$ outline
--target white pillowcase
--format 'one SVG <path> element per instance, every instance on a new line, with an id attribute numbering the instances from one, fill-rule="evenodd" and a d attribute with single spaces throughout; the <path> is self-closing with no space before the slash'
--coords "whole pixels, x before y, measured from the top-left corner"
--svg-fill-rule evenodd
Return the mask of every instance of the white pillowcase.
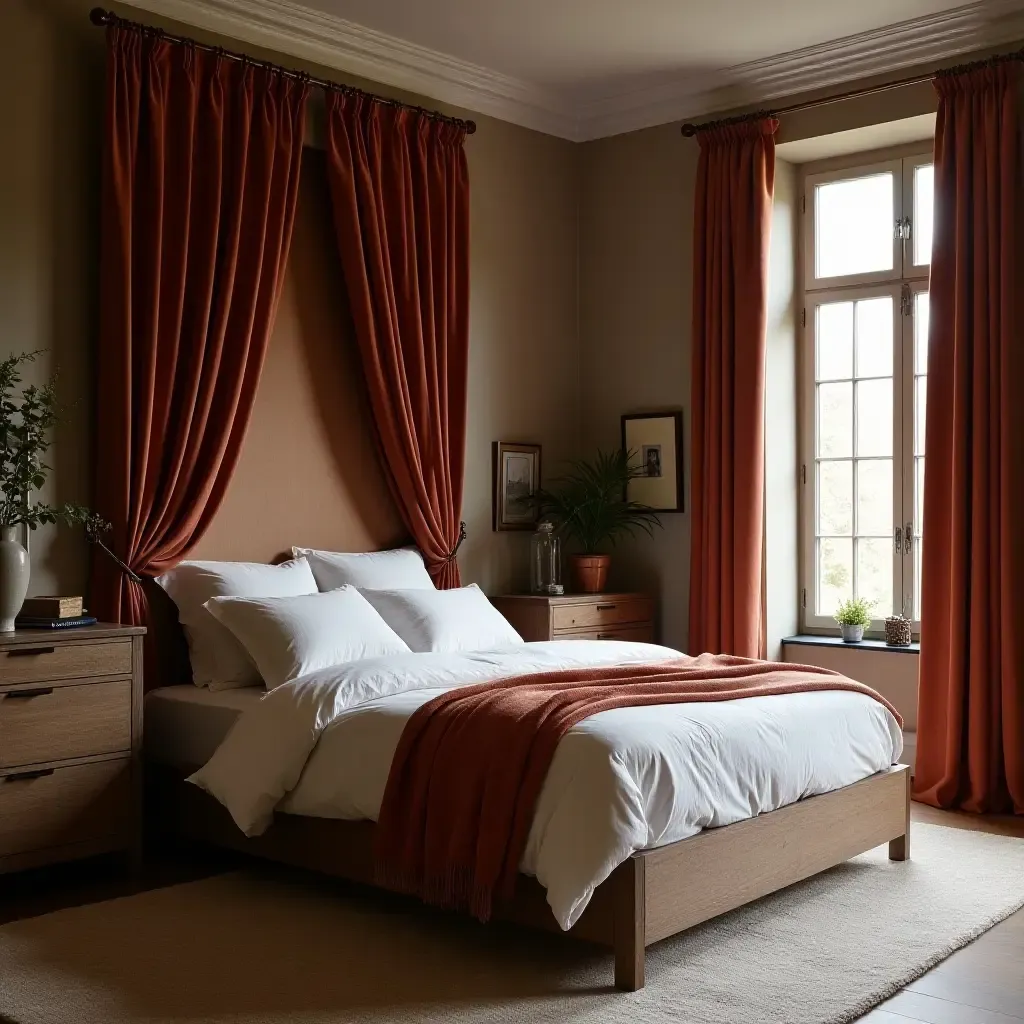
<path id="1" fill-rule="evenodd" d="M 258 669 L 237 639 L 204 608 L 207 601 L 220 596 L 263 597 L 291 596 L 317 593 L 316 581 L 306 560 L 301 558 L 276 565 L 241 562 L 185 561 L 155 580 L 176 604 L 188 644 L 194 684 L 217 690 L 257 685 L 261 682 Z"/>
<path id="2" fill-rule="evenodd" d="M 434 589 L 434 584 L 426 570 L 422 556 L 416 548 L 408 547 L 378 552 L 358 553 L 345 553 L 293 547 L 293 556 L 307 558 L 320 591 L 328 591 L 347 585 L 363 589 Z"/>
<path id="3" fill-rule="evenodd" d="M 332 591 L 294 597 L 270 598 L 216 597 L 207 602 L 206 609 L 239 640 L 259 669 L 268 690 L 313 671 L 369 658 L 409 652 L 409 648 L 354 587 L 344 587 Z"/>
<path id="4" fill-rule="evenodd" d="M 466 587 L 448 590 L 407 589 L 401 590 L 363 590 L 363 595 L 376 609 L 382 618 L 405 642 L 413 652 L 441 652 L 493 650 L 523 644 L 522 638 L 492 604 L 475 583 Z"/>

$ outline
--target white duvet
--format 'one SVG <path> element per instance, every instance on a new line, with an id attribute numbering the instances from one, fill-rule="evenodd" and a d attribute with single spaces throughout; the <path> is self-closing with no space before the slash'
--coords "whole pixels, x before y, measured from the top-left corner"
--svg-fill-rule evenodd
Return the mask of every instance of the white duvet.
<path id="1" fill-rule="evenodd" d="M 880 703 L 864 695 L 838 690 L 707 703 L 665 705 L 607 710 L 575 726 L 560 742 L 541 793 L 521 867 L 543 885 L 556 920 L 567 930 L 581 916 L 596 886 L 635 851 L 666 844 L 856 782 L 895 763 L 902 751 L 902 734 L 896 720 Z M 246 835 L 258 835 L 270 825 L 275 811 L 329 818 L 377 820 L 393 754 L 407 718 L 420 706 L 443 690 L 520 674 L 583 666 L 652 662 L 681 656 L 670 648 L 627 642 L 559 641 L 527 644 L 496 652 L 394 655 L 318 671 L 274 689 L 241 717 L 207 764 L 189 779 L 219 800 Z"/>

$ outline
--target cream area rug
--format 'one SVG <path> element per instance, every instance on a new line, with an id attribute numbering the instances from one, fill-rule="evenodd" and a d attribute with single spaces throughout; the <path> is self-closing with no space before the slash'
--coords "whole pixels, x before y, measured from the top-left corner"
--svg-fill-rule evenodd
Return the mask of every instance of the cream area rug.
<path id="1" fill-rule="evenodd" d="M 611 955 L 593 947 L 509 927 L 483 926 L 457 916 L 428 911 L 407 901 L 311 878 L 262 871 L 231 874 L 9 924 L 0 929 L 0 1018 L 23 1024 L 346 1024 L 352 1022 L 495 1024 L 499 1022 L 611 1022 L 615 1024 L 818 1024 L 849 1021 L 1024 904 L 1024 841 L 936 826 L 916 825 L 911 862 L 889 863 L 884 848 L 648 949 L 647 987 L 631 995 L 611 989 Z"/>

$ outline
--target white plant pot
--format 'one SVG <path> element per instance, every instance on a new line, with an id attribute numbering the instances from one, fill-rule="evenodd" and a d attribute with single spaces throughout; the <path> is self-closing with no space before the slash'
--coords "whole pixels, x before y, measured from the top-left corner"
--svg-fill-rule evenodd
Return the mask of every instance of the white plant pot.
<path id="1" fill-rule="evenodd" d="M 0 527 L 0 633 L 15 631 L 15 618 L 20 611 L 27 593 L 30 577 L 30 561 L 28 552 L 17 539 L 18 527 Z"/>
<path id="2" fill-rule="evenodd" d="M 865 627 L 862 625 L 841 624 L 843 642 L 848 643 L 857 643 L 862 641 Z"/>

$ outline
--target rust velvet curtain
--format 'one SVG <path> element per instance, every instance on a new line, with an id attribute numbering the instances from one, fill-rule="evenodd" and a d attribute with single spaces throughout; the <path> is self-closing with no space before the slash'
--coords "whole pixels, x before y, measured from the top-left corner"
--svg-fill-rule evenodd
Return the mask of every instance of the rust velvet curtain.
<path id="1" fill-rule="evenodd" d="M 267 70 L 126 28 L 110 27 L 108 33 L 105 145 L 102 189 L 101 322 L 98 364 L 96 509 L 114 524 L 112 547 L 139 575 L 156 575 L 179 561 L 206 529 L 225 492 L 247 426 L 280 291 L 292 229 L 300 166 L 307 85 Z M 137 624 L 146 621 L 146 596 L 105 558 L 95 559 L 91 610 L 106 619 Z"/>
<path id="2" fill-rule="evenodd" d="M 689 650 L 757 657 L 764 655 L 762 583 L 764 476 L 764 400 L 766 344 L 766 298 L 771 209 L 774 184 L 776 119 L 768 119 L 723 126 L 701 133 L 694 216 L 692 366 L 692 500 Z"/>
<path id="3" fill-rule="evenodd" d="M 459 540 L 465 452 L 468 369 L 469 190 L 463 128 L 411 110 L 393 107 L 362 96 L 333 92 L 327 95 L 328 170 L 337 239 L 375 424 L 391 487 L 401 514 L 438 588 L 458 587 L 460 580 L 455 554 Z"/>
<path id="4" fill-rule="evenodd" d="M 1021 243 L 1024 181 L 1021 176 L 1018 65 L 1010 63 L 939 77 L 935 85 L 940 98 L 935 145 L 935 230 L 931 268 L 922 587 L 922 632 L 915 798 L 939 806 L 979 812 L 1024 811 L 1024 398 L 1024 347 L 1020 298 L 1022 287 Z"/>

